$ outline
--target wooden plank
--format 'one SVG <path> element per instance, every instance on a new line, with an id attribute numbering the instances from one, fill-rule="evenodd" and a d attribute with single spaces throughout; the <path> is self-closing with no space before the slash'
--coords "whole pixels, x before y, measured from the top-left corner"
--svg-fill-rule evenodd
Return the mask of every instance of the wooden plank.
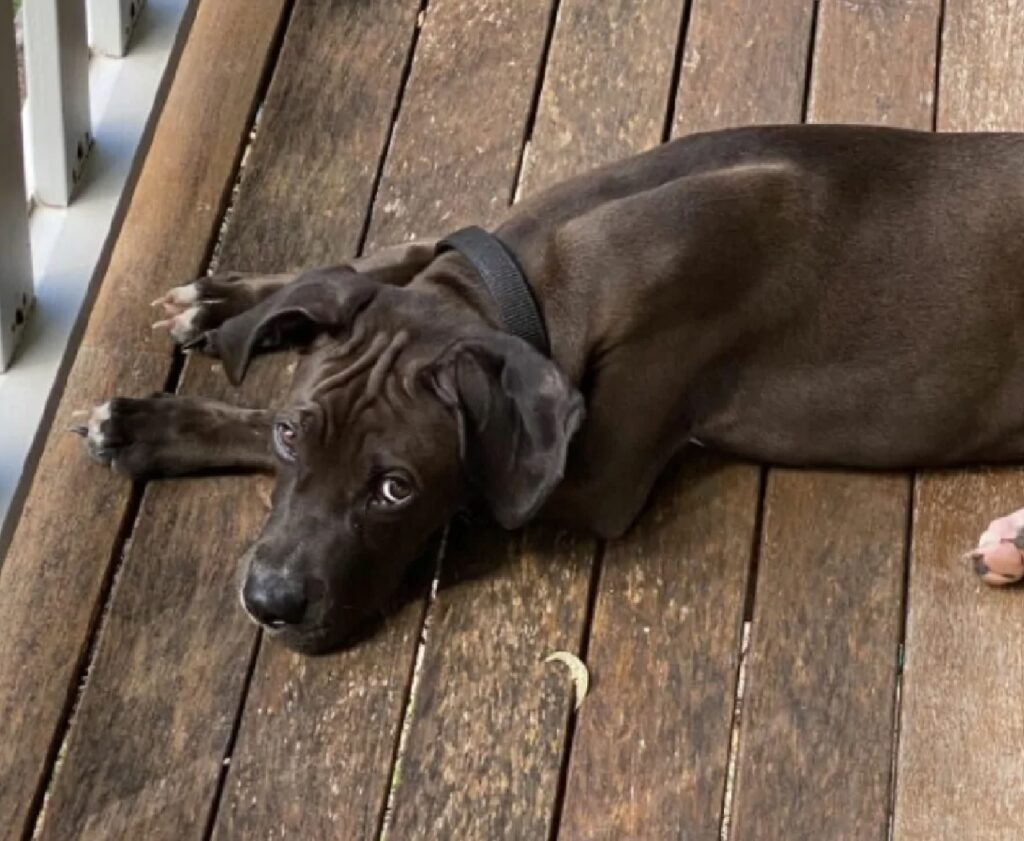
<path id="1" fill-rule="evenodd" d="M 41 839 L 88 838 L 205 838 L 243 695 L 257 632 L 239 611 L 235 565 L 267 514 L 257 483 L 243 477 L 159 483 L 149 487 L 113 597 L 62 767 L 49 802 Z M 221 254 L 221 268 L 276 270 L 344 257 L 354 252 L 362 230 L 418 8 L 416 0 L 391 0 L 370 6 L 322 1 L 299 3 L 291 19 Z M 287 377 L 285 360 L 262 360 L 240 394 L 233 393 L 212 361 L 196 356 L 186 367 L 183 390 L 253 403 L 268 402 Z M 359 752 L 360 745 L 375 746 L 369 714 L 373 707 L 397 709 L 414 649 L 413 633 L 390 660 L 402 674 L 390 690 L 375 683 L 355 709 L 336 706 L 353 756 L 371 766 L 373 757 Z M 345 662 L 350 678 L 363 682 L 382 653 L 380 645 L 366 647 Z M 357 787 L 352 784 L 351 808 L 359 810 Z M 385 739 L 395 732 L 397 721 L 392 713 Z M 307 795 L 306 805 L 314 814 L 321 811 Z M 307 764 L 324 761 L 305 754 Z"/>
<path id="2" fill-rule="evenodd" d="M 819 8 L 815 51 L 808 108 L 808 120 L 819 123 L 844 122 L 879 124 L 927 130 L 932 126 L 935 98 L 934 85 L 941 0 L 823 0 Z"/>
<path id="3" fill-rule="evenodd" d="M 428 616 L 428 636 L 395 790 L 390 832 L 394 838 L 547 838 L 551 832 L 573 688 L 562 666 L 543 664 L 544 657 L 556 650 L 580 651 L 596 545 L 594 541 L 531 528 L 521 540 L 474 527 L 450 541 L 441 588 Z M 682 5 L 678 0 L 647 3 L 639 14 L 634 3 L 614 2 L 600 5 L 570 0 L 560 6 L 532 140 L 527 152 L 524 194 L 608 159 L 653 145 L 660 139 Z"/>
<path id="4" fill-rule="evenodd" d="M 126 483 L 108 480 L 80 454 L 80 444 L 65 433 L 71 412 L 117 390 L 142 394 L 162 387 L 170 360 L 166 351 L 151 346 L 148 303 L 166 286 L 200 273 L 216 231 L 220 209 L 229 192 L 237 159 L 284 4 L 282 0 L 231 0 L 201 4 L 185 46 L 116 245 L 35 476 L 0 572 L 0 718 L 9 734 L 0 751 L 0 839 L 21 838 L 27 829 L 68 709 L 117 546 L 130 490 Z M 222 91 L 223 101 L 214 101 L 209 90 Z"/>
<path id="5" fill-rule="evenodd" d="M 1024 688 L 1024 656 L 1012 633 L 1024 623 L 1024 602 L 1019 591 L 996 591 L 979 583 L 961 559 L 961 551 L 972 546 L 990 519 L 1021 507 L 1024 474 L 1019 470 L 925 474 L 918 478 L 909 592 L 894 835 L 896 841 L 943 838 L 1019 839 L 1024 799 L 1024 724 L 1019 707 Z M 1024 105 L 1019 94 L 1024 82 L 1024 3 L 962 0 L 946 5 L 938 105 L 940 130 L 1024 130 Z"/>
<path id="6" fill-rule="evenodd" d="M 733 838 L 887 838 L 898 649 L 902 612 L 906 528 L 910 476 L 774 470 L 769 475 L 765 503 L 764 528 L 750 646 L 734 801 Z M 807 118 L 815 122 L 879 122 L 926 129 L 931 126 L 939 2 L 871 3 L 826 0 L 820 7 Z"/>
<path id="7" fill-rule="evenodd" d="M 642 4 L 621 0 L 596 3 L 591 0 L 561 0 L 533 132 L 526 149 L 518 194 L 528 196 L 569 176 L 639 152 L 661 142 L 672 77 L 672 67 L 686 0 L 650 0 Z"/>
<path id="8" fill-rule="evenodd" d="M 765 521 L 747 672 L 747 692 L 743 708 L 731 838 L 886 838 L 906 517 L 909 477 L 805 473 L 773 470 L 769 475 L 765 506 Z"/>
<path id="9" fill-rule="evenodd" d="M 549 0 L 526 4 L 505 0 L 436 0 L 428 6 L 415 61 L 373 215 L 367 250 L 420 236 L 443 234 L 469 223 L 484 225 L 496 222 L 511 203 L 517 164 L 542 56 L 549 19 Z"/>
<path id="10" fill-rule="evenodd" d="M 669 838 L 719 838 L 744 605 L 759 496 L 759 468 L 725 462 L 709 457 L 692 457 L 659 489 L 654 505 L 631 534 L 606 550 L 587 657 L 596 687 L 581 710 L 571 756 L 561 832 L 572 839 Z M 744 121 L 800 119 L 812 3 L 694 1 L 684 53 L 674 122 L 676 135 Z"/>
<path id="11" fill-rule="evenodd" d="M 805 87 L 805 73 L 814 4 L 813 0 L 693 0 L 675 112 L 675 134 L 757 123 L 791 123 L 800 119 Z"/>
<path id="12" fill-rule="evenodd" d="M 595 686 L 580 710 L 570 763 L 560 834 L 570 839 L 672 838 L 718 839 L 745 590 L 755 525 L 759 477 L 756 469 L 696 457 L 676 469 L 659 487 L 651 506 L 631 535 L 606 547 L 587 659 Z"/>

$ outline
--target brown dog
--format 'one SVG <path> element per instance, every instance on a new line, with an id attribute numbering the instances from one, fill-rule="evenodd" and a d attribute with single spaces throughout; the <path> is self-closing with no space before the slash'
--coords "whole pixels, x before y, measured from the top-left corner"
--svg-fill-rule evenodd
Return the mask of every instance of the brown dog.
<path id="1" fill-rule="evenodd" d="M 1024 135 L 934 135 L 870 127 L 755 127 L 693 136 L 561 184 L 513 208 L 496 233 L 528 279 L 550 342 L 550 358 L 506 329 L 507 314 L 465 254 L 415 242 L 342 266 L 285 277 L 213 276 L 174 290 L 165 298 L 172 335 L 220 355 L 229 378 L 238 383 L 256 350 L 294 345 L 305 349 L 285 408 L 242 410 L 194 398 L 116 399 L 95 410 L 85 433 L 92 456 L 131 476 L 162 476 L 220 469 L 272 470 L 278 475 L 270 518 L 243 562 L 242 600 L 250 614 L 294 648 L 313 651 L 337 645 L 388 598 L 427 539 L 460 508 L 480 498 L 506 528 L 544 516 L 612 538 L 630 527 L 666 462 L 690 441 L 749 458 L 784 464 L 890 468 L 1024 460 L 1024 294 Z"/>

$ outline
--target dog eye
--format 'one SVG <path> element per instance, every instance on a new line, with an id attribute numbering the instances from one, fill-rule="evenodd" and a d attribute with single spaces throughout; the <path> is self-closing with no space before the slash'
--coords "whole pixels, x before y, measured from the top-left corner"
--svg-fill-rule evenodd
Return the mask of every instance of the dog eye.
<path id="1" fill-rule="evenodd" d="M 381 478 L 377 492 L 377 503 L 386 506 L 397 506 L 407 502 L 412 495 L 413 491 L 411 483 L 400 475 L 389 475 Z"/>
<path id="2" fill-rule="evenodd" d="M 273 439 L 275 448 L 280 456 L 287 461 L 293 461 L 296 455 L 295 450 L 295 445 L 298 435 L 296 427 L 288 421 L 278 421 L 274 423 L 273 432 Z"/>

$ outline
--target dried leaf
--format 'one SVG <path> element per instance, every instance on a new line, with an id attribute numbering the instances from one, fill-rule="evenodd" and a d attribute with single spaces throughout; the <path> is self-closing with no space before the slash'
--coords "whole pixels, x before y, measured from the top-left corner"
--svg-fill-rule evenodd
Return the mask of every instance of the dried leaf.
<path id="1" fill-rule="evenodd" d="M 545 658 L 545 664 L 554 661 L 561 662 L 569 668 L 575 691 L 575 704 L 574 709 L 579 709 L 588 692 L 589 686 L 589 673 L 587 667 L 576 655 L 566 651 L 556 651 Z"/>

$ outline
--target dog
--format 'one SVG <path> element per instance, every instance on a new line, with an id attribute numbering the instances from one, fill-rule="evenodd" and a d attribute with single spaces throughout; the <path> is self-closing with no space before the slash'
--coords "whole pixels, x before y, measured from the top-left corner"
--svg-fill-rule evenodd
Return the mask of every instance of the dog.
<path id="1" fill-rule="evenodd" d="M 343 645 L 394 593 L 414 558 L 458 510 L 482 502 L 501 526 L 512 530 L 539 518 L 612 539 L 628 531 L 668 461 L 688 446 L 701 445 L 743 458 L 782 465 L 896 469 L 1024 461 L 1024 177 L 1024 134 L 938 134 L 854 126 L 761 126 L 691 135 L 562 183 L 512 208 L 493 234 L 471 229 L 441 243 L 417 240 L 341 265 L 282 276 L 214 275 L 171 290 L 161 301 L 168 315 L 160 324 L 182 345 L 218 356 L 230 381 L 240 383 L 254 354 L 287 347 L 301 350 L 291 390 L 281 409 L 240 408 L 196 397 L 116 398 L 94 409 L 80 433 L 92 458 L 130 477 L 162 477 L 225 470 L 269 471 L 277 475 L 269 518 L 241 563 L 241 600 L 250 616 L 288 647 L 309 653 Z M 1021 514 L 993 522 L 974 557 L 979 572 L 995 584 L 1021 577 Z"/>

